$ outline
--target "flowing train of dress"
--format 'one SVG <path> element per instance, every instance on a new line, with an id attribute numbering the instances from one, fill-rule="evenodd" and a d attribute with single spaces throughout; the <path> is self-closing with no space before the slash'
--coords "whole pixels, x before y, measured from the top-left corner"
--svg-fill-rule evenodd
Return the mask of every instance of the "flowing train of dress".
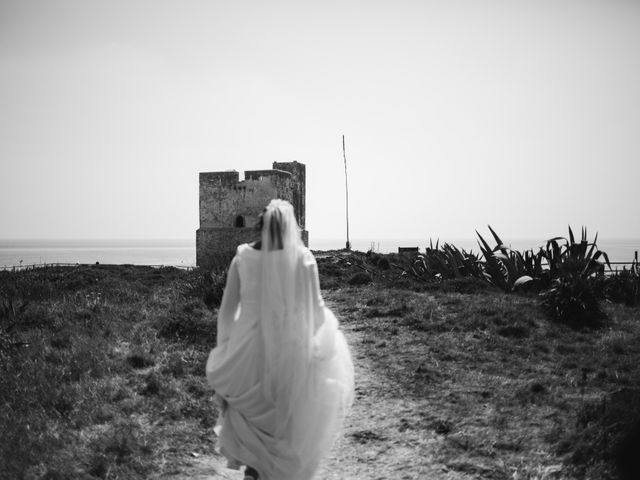
<path id="1" fill-rule="evenodd" d="M 295 274 L 296 295 L 294 309 L 297 322 L 310 324 L 309 339 L 287 337 L 285 344 L 278 344 L 278 336 L 262 331 L 259 286 L 261 279 L 260 251 L 246 244 L 240 246 L 230 266 L 222 303 L 218 315 L 218 340 L 207 361 L 206 372 L 208 381 L 225 404 L 219 435 L 220 451 L 231 460 L 254 467 L 262 480 L 308 480 L 312 478 L 320 460 L 329 450 L 353 400 L 353 367 L 347 344 L 334 315 L 324 304 L 319 287 L 317 265 L 313 256 L 306 248 L 300 248 Z M 264 368 L 265 348 L 278 348 L 282 362 L 278 368 Z M 266 386 L 281 385 L 272 391 Z M 276 345 L 264 345 L 266 337 L 268 342 Z"/>

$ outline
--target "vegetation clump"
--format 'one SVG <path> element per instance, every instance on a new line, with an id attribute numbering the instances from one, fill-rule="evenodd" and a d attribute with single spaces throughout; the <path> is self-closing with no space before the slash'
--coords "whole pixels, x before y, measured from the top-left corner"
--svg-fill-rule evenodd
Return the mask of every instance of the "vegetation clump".
<path id="1" fill-rule="evenodd" d="M 364 285 L 374 281 L 416 291 L 450 291 L 464 293 L 481 292 L 488 286 L 497 288 L 507 293 L 540 294 L 541 305 L 550 320 L 577 328 L 592 328 L 602 326 L 606 320 L 606 315 L 599 303 L 603 300 L 634 306 L 640 305 L 640 266 L 634 262 L 629 269 L 613 272 L 607 254 L 597 248 L 597 234 L 593 242 L 588 241 L 586 228 L 582 228 L 580 240 L 576 239 L 570 226 L 568 238 L 555 236 L 536 252 L 529 250 L 522 252 L 513 250 L 505 244 L 497 233 L 488 226 L 495 243 L 494 248 L 478 233 L 480 255 L 460 249 L 448 243 L 430 242 L 424 253 L 419 253 L 413 256 L 390 254 L 384 255 L 370 251 L 365 255 L 366 263 L 358 252 L 339 252 L 329 262 L 319 259 L 324 284 L 331 288 L 339 286 L 339 277 L 347 273 L 349 285 Z"/>
<path id="2" fill-rule="evenodd" d="M 189 295 L 197 298 L 201 298 L 206 306 L 212 309 L 218 307 L 221 303 L 227 276 L 228 268 L 224 267 L 214 271 L 197 270 L 190 275 L 188 291 Z"/>
<path id="3" fill-rule="evenodd" d="M 586 228 L 582 229 L 580 241 L 576 240 L 569 226 L 569 238 L 557 237 L 551 239 L 536 252 L 532 250 L 521 252 L 513 250 L 507 246 L 493 229 L 488 226 L 496 244 L 493 248 L 478 232 L 478 241 L 482 257 L 445 243 L 441 248 L 431 242 L 425 253 L 415 255 L 412 265 L 405 267 L 405 271 L 415 280 L 433 284 L 434 281 L 450 280 L 458 282 L 462 279 L 471 278 L 481 279 L 505 292 L 540 293 L 542 307 L 551 320 L 577 328 L 602 326 L 607 317 L 599 304 L 604 299 L 632 306 L 640 304 L 640 267 L 634 262 L 628 270 L 612 271 L 607 254 L 597 248 L 597 234 L 593 242 L 588 241 Z M 605 275 L 605 266 L 610 271 Z"/>
<path id="4" fill-rule="evenodd" d="M 640 305 L 640 266 L 634 261 L 628 270 L 626 267 L 607 278 L 607 280 L 601 288 L 605 297 L 609 300 L 616 303 L 623 303 L 628 306 L 632 307 Z"/>
<path id="5" fill-rule="evenodd" d="M 560 323 L 563 323 L 575 328 L 590 327 L 600 327 L 606 317 L 600 306 L 593 283 L 586 278 L 576 277 L 554 279 L 551 289 L 545 291 L 541 294 L 543 307 L 549 318 Z"/>
<path id="6" fill-rule="evenodd" d="M 366 255 L 370 263 L 374 266 L 382 270 L 388 270 L 391 268 L 391 264 L 387 257 L 383 255 L 370 251 Z"/>
<path id="7" fill-rule="evenodd" d="M 599 400 L 587 403 L 578 413 L 576 429 L 560 442 L 558 447 L 561 453 L 568 453 L 572 468 L 577 475 L 584 475 L 586 464 L 609 463 L 613 464 L 619 478 L 623 480 L 631 480 L 640 478 L 640 460 L 637 449 L 640 444 L 640 389 L 626 387 L 617 390 Z"/>
<path id="8" fill-rule="evenodd" d="M 169 268 L 93 265 L 74 267 L 48 267 L 12 272 L 0 271 L 0 405 L 0 478 L 111 478 L 142 479 L 157 476 L 173 462 L 181 462 L 185 450 L 196 451 L 204 446 L 200 440 L 216 417 L 215 406 L 201 394 L 207 391 L 203 374 L 206 357 L 216 338 L 215 318 L 205 302 L 205 287 L 193 288 L 202 281 L 202 273 Z M 169 446 L 165 437 L 185 437 Z M 162 424 L 161 418 L 171 418 L 172 424 Z"/>
<path id="9" fill-rule="evenodd" d="M 358 272 L 349 278 L 348 283 L 351 285 L 355 286 L 360 285 L 364 285 L 372 282 L 372 278 L 368 273 L 364 272 Z"/>

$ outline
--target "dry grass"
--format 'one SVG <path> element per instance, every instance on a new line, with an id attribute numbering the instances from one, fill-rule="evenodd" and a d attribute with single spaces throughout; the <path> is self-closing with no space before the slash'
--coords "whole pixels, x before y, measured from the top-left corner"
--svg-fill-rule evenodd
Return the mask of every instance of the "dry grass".
<path id="1" fill-rule="evenodd" d="M 603 329 L 577 331 L 547 321 L 535 296 L 504 294 L 472 279 L 416 284 L 393 265 L 403 260 L 395 255 L 367 263 L 363 256 L 336 254 L 319 258 L 321 278 L 327 300 L 340 317 L 354 349 L 358 379 L 355 410 L 338 451 L 340 461 L 325 478 L 465 478 L 502 479 L 615 478 L 612 468 L 624 446 L 617 443 L 639 417 L 640 326 L 639 309 L 604 303 L 609 320 Z M 203 378 L 205 359 L 215 340 L 215 299 L 207 293 L 224 279 L 171 269 L 96 266 L 77 268 L 49 268 L 18 273 L 0 272 L 0 458 L 0 478 L 90 478 L 129 479 L 168 476 L 184 471 L 191 454 L 209 455 L 214 449 L 212 429 L 216 414 Z M 369 280 L 363 285 L 350 285 L 356 274 L 366 271 Z"/>
<path id="2" fill-rule="evenodd" d="M 200 295 L 198 273 L 170 269 L 96 266 L 73 268 L 47 268 L 17 273 L 1 272 L 2 301 L 25 308 L 3 310 L 1 355 L 3 372 L 0 378 L 0 429 L 3 433 L 0 445 L 0 478 L 107 478 L 114 479 L 149 478 L 167 471 L 188 452 L 211 448 L 212 441 L 209 429 L 216 416 L 203 380 L 204 363 L 209 349 L 215 342 L 215 317 Z"/>

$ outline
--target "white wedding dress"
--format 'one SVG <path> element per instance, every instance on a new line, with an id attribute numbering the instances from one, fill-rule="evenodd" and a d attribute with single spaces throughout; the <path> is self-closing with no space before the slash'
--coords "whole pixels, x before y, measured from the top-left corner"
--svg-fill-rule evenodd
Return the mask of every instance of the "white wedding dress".
<path id="1" fill-rule="evenodd" d="M 298 244 L 290 248 L 265 252 L 246 244 L 239 246 L 230 266 L 222 303 L 218 315 L 217 346 L 211 352 L 205 369 L 208 381 L 225 405 L 219 424 L 219 450 L 232 462 L 253 467 L 258 471 L 261 480 L 307 480 L 312 478 L 321 459 L 331 447 L 353 400 L 353 367 L 348 347 L 334 315 L 324 304 L 320 291 L 316 260 L 307 248 Z"/>

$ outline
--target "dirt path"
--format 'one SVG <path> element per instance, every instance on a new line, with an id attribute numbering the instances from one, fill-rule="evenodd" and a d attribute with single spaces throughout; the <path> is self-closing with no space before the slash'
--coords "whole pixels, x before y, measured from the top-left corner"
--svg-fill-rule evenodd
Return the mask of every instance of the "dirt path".
<path id="1" fill-rule="evenodd" d="M 372 349 L 377 348 L 365 340 L 354 321 L 342 326 L 353 356 L 356 378 L 356 397 L 352 411 L 347 419 L 343 434 L 334 446 L 329 456 L 322 462 L 315 480 L 361 480 L 365 479 L 388 480 L 397 480 L 425 478 L 432 480 L 452 480 L 478 478 L 479 471 L 467 473 L 451 470 L 435 461 L 433 455 L 436 445 L 443 439 L 432 430 L 424 427 L 427 401 L 403 398 L 403 392 L 388 386 L 384 378 L 373 370 L 370 359 Z M 227 469 L 225 460 L 214 452 L 210 455 L 203 455 L 186 459 L 179 473 L 173 472 L 159 477 L 174 480 L 240 480 L 244 477 L 241 472 Z"/>
<path id="2" fill-rule="evenodd" d="M 352 411 L 346 423 L 344 433 L 318 471 L 316 480 L 360 480 L 367 479 L 386 480 L 427 478 L 431 480 L 460 479 L 469 477 L 449 474 L 445 466 L 434 463 L 432 456 L 433 444 L 439 441 L 430 430 L 415 427 L 423 420 L 421 413 L 427 407 L 418 402 L 404 398 L 401 392 L 389 387 L 386 381 L 371 368 L 368 349 L 375 348 L 372 344 L 363 342 L 361 334 L 354 325 L 346 325 L 344 330 L 352 352 L 356 377 L 356 397 Z"/>

